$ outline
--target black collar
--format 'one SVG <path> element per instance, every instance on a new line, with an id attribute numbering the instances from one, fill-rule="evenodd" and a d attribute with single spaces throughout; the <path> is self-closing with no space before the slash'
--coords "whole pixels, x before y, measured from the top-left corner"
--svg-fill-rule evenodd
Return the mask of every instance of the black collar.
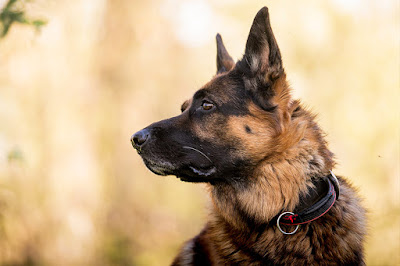
<path id="1" fill-rule="evenodd" d="M 286 233 L 281 229 L 279 225 L 298 225 L 308 223 L 315 220 L 319 218 L 329 211 L 339 197 L 340 190 L 339 183 L 335 175 L 331 171 L 330 174 L 324 177 L 314 181 L 315 189 L 309 191 L 309 193 L 305 196 L 300 198 L 300 202 L 293 212 L 282 212 L 277 219 L 277 223 L 278 227 L 282 233 Z M 296 228 L 292 233 L 293 233 L 298 229 Z"/>

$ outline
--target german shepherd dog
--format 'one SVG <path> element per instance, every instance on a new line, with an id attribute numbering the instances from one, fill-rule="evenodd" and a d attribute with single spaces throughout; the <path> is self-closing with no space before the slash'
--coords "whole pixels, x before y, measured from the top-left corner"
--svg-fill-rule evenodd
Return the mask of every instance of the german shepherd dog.
<path id="1" fill-rule="evenodd" d="M 187 101 L 183 103 L 180 115 L 154 123 L 131 136 L 132 144 L 150 170 L 159 175 L 175 175 L 183 181 L 207 183 L 213 203 L 209 219 L 201 233 L 185 244 L 171 265 L 364 265 L 363 244 L 366 232 L 366 213 L 354 188 L 342 177 L 336 178 L 331 171 L 335 165 L 332 152 L 328 149 L 324 134 L 315 121 L 315 116 L 303 107 L 298 100 L 293 100 L 282 63 L 280 51 L 271 28 L 268 10 L 265 6 L 257 13 L 249 33 L 243 58 L 235 63 L 228 53 L 218 33 L 217 38 L 217 74 Z"/>

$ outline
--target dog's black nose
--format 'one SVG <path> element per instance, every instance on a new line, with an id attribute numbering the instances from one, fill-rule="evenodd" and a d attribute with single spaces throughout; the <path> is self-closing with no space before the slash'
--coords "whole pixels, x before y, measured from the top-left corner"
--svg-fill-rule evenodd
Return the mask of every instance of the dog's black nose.
<path id="1" fill-rule="evenodd" d="M 134 148 L 137 149 L 139 148 L 148 140 L 149 136 L 150 135 L 148 130 L 146 128 L 135 133 L 131 138 L 131 142 Z"/>

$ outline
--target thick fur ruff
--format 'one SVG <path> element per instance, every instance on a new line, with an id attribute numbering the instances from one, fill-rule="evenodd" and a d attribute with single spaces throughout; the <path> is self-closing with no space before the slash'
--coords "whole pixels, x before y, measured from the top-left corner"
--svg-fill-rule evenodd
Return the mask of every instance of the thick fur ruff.
<path id="1" fill-rule="evenodd" d="M 256 15 L 247 40 L 245 53 L 242 59 L 235 63 L 225 48 L 221 36 L 217 34 L 217 75 L 181 106 L 182 114 L 153 124 L 133 135 L 131 140 L 149 169 L 158 175 L 174 175 L 187 182 L 202 182 L 207 184 L 212 202 L 209 220 L 200 234 L 186 243 L 174 261 L 172 265 L 364 265 L 363 244 L 366 232 L 365 211 L 355 190 L 344 177 L 338 178 L 341 187 L 340 196 L 332 208 L 323 216 L 309 223 L 301 225 L 294 235 L 283 235 L 276 226 L 276 217 L 283 212 L 292 211 L 303 204 L 301 199 L 317 188 L 314 182 L 329 174 L 335 165 L 333 154 L 328 148 L 323 132 L 315 121 L 315 116 L 303 107 L 299 101 L 292 99 L 282 62 L 281 55 L 270 25 L 268 10 L 265 6 Z M 294 226 L 284 226 L 285 231 L 292 231 Z"/>

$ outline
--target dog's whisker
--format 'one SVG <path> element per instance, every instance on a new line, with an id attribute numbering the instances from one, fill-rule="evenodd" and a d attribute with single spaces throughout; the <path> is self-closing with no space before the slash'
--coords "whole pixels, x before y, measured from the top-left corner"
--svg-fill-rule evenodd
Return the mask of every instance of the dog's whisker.
<path id="1" fill-rule="evenodd" d="M 184 149 L 188 149 L 193 150 L 201 154 L 202 155 L 208 160 L 212 163 L 213 163 L 209 157 L 205 154 L 199 150 L 195 148 L 188 146 L 183 146 Z"/>

